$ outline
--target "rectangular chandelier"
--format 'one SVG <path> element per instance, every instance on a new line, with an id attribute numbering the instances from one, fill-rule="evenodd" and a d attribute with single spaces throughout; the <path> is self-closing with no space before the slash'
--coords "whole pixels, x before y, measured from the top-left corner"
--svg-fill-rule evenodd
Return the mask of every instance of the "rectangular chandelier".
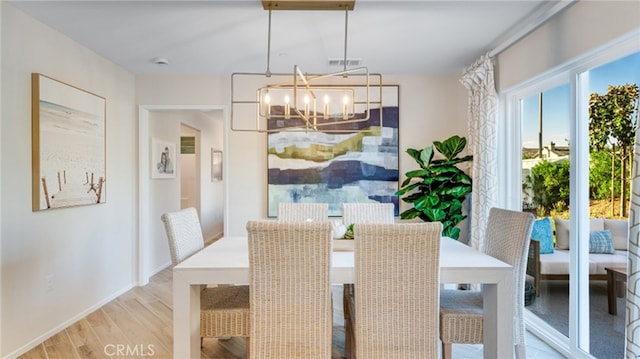
<path id="1" fill-rule="evenodd" d="M 342 133 L 367 132 L 377 132 L 383 125 L 382 110 L 375 116 L 371 116 L 372 104 L 382 109 L 382 76 L 378 74 L 370 74 L 366 67 L 347 69 L 347 45 L 348 11 L 353 10 L 355 0 L 338 1 L 328 0 L 262 0 L 264 9 L 269 11 L 269 21 L 267 55 L 267 67 L 265 73 L 234 73 L 231 77 L 231 130 L 236 131 L 264 132 L 299 131 L 316 131 Z M 344 70 L 327 74 L 312 75 L 305 73 L 295 64 L 292 74 L 272 74 L 270 70 L 271 10 L 345 10 Z"/>
<path id="2" fill-rule="evenodd" d="M 365 66 L 329 74 L 313 75 L 304 74 L 298 66 L 294 66 L 293 74 L 278 74 L 236 73 L 232 74 L 231 129 L 235 131 L 270 132 L 293 131 L 351 132 L 369 132 L 382 125 L 382 116 L 372 119 L 370 110 L 373 106 L 382 108 L 382 76 L 378 74 L 370 74 Z M 251 99 L 247 94 L 247 88 L 257 88 Z"/>

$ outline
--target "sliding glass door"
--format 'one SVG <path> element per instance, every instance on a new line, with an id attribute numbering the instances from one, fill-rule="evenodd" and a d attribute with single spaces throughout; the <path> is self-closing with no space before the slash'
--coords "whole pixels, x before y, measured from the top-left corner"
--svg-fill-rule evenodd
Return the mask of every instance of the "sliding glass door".
<path id="1" fill-rule="evenodd" d="M 621 46 L 615 51 L 598 54 L 503 95 L 506 105 L 504 145 L 515 154 L 506 154 L 503 163 L 517 171 L 507 169 L 503 174 L 513 193 L 520 193 L 505 200 L 512 206 L 534 213 L 538 220 L 535 233 L 541 250 L 538 255 L 529 258 L 539 259 L 538 265 L 529 265 L 528 279 L 537 294 L 526 303 L 531 324 L 564 346 L 571 356 L 593 356 L 599 358 L 624 357 L 625 300 L 616 294 L 617 313 L 610 314 L 605 267 L 619 266 L 611 253 L 600 253 L 593 247 L 600 235 L 606 237 L 605 220 L 627 221 L 628 216 L 629 178 L 632 150 L 627 141 L 633 142 L 637 117 L 637 107 L 626 125 L 620 117 L 622 99 L 640 85 L 640 54 Z M 624 254 L 621 242 L 614 249 L 616 255 Z M 606 222 L 613 225 L 620 222 Z"/>

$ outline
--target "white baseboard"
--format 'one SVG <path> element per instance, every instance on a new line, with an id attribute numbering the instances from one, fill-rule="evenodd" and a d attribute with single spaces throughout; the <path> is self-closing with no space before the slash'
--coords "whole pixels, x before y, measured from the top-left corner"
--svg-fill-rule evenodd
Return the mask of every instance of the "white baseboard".
<path id="1" fill-rule="evenodd" d="M 85 310 L 81 312 L 55 327 L 32 340 L 23 346 L 11 353 L 8 354 L 3 358 L 12 359 L 19 357 L 51 337 L 83 318 L 125 293 L 135 286 L 132 284 L 123 288 Z"/>
<path id="2" fill-rule="evenodd" d="M 154 275 L 171 266 L 172 265 L 171 261 L 169 261 L 162 264 L 155 269 L 150 272 L 149 278 L 153 277 Z"/>

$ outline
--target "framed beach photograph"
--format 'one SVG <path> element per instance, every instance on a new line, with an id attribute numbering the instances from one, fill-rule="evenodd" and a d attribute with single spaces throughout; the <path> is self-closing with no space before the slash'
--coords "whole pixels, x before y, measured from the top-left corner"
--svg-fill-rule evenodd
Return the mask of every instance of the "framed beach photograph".
<path id="1" fill-rule="evenodd" d="M 57 208 L 106 203 L 106 159 L 105 155 L 106 137 L 106 99 L 95 94 L 38 73 L 32 73 L 32 211 L 38 211 Z"/>
<path id="2" fill-rule="evenodd" d="M 152 137 L 151 142 L 151 178 L 156 179 L 167 179 L 176 178 L 176 144 L 158 139 Z"/>

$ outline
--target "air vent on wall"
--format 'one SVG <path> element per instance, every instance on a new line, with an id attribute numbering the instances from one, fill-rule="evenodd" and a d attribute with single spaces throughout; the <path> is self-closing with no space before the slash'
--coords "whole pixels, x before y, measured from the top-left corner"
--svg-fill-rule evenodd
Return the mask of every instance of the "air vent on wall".
<path id="1" fill-rule="evenodd" d="M 344 67 L 345 65 L 345 59 L 343 58 L 330 58 L 328 61 L 329 66 L 337 66 Z M 362 62 L 362 59 L 356 58 L 347 58 L 346 61 L 346 66 L 352 67 L 355 66 L 361 66 Z"/>

